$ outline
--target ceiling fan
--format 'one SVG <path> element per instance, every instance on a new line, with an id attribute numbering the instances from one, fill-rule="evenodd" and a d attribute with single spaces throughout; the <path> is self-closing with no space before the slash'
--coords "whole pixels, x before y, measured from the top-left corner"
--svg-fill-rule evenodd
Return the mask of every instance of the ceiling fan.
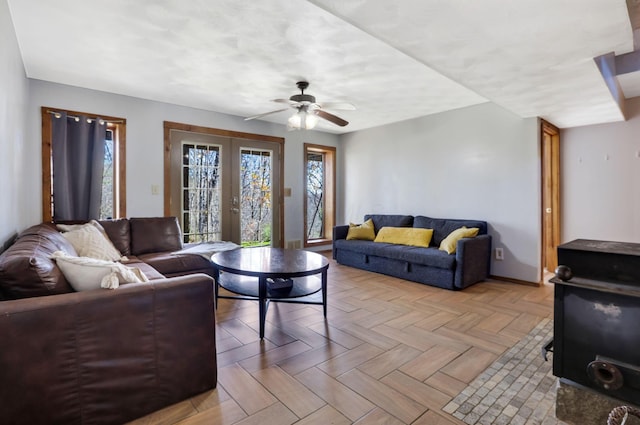
<path id="1" fill-rule="evenodd" d="M 297 129 L 312 129 L 318 123 L 318 118 L 322 118 L 339 126 L 346 126 L 349 122 L 341 118 L 326 111 L 325 109 L 355 110 L 355 106 L 349 103 L 341 102 L 331 102 L 317 103 L 315 97 L 303 92 L 308 88 L 309 83 L 305 81 L 298 81 L 297 86 L 302 93 L 291 96 L 289 99 L 274 99 L 273 101 L 279 103 L 283 103 L 296 110 L 295 114 L 288 119 L 288 127 L 290 130 Z M 250 120 L 260 118 L 272 114 L 288 110 L 290 108 L 284 108 L 245 118 L 245 120 Z"/>

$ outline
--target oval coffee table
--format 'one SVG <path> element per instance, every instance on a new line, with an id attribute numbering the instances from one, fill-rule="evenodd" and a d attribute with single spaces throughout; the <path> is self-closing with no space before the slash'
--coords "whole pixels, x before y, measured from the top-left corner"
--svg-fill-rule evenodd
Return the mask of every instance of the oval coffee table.
<path id="1" fill-rule="evenodd" d="M 327 270 L 329 266 L 328 260 L 322 255 L 310 251 L 263 247 L 258 248 L 245 248 L 221 252 L 213 255 L 211 260 L 215 268 L 214 277 L 216 282 L 215 289 L 216 305 L 218 298 L 253 300 L 259 302 L 260 338 L 264 338 L 264 327 L 269 302 L 281 302 L 314 304 L 323 305 L 323 311 L 325 318 L 327 313 Z M 278 281 L 291 279 L 291 286 L 279 289 L 275 285 Z M 219 295 L 220 287 L 237 295 Z M 322 297 L 317 297 L 320 292 Z"/>

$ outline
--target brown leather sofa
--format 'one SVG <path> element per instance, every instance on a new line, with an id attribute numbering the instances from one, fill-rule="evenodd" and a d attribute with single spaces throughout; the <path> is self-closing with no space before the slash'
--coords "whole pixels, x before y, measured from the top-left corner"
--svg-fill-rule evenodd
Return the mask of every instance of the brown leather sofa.
<path id="1" fill-rule="evenodd" d="M 182 246 L 180 230 L 176 218 L 132 218 L 100 222 L 116 247 L 149 277 L 150 282 L 122 284 L 119 288 L 74 292 L 50 256 L 55 251 L 61 250 L 73 255 L 73 248 L 52 224 L 39 224 L 22 232 L 11 246 L 0 256 L 0 424 L 117 424 L 126 422 L 215 387 L 217 380 L 214 303 L 213 270 L 209 260 L 198 255 L 177 253 Z"/>

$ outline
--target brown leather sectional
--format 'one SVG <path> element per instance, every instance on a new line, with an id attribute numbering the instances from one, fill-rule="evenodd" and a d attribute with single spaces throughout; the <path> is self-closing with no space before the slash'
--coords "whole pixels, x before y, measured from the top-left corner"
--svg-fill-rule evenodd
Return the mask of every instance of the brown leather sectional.
<path id="1" fill-rule="evenodd" d="M 211 263 L 202 256 L 177 253 L 182 247 L 180 227 L 174 217 L 157 218 L 135 218 L 100 222 L 116 247 L 149 278 L 150 282 L 125 284 L 114 290 L 102 289 L 75 293 L 50 256 L 55 251 L 62 250 L 74 256 L 73 248 L 52 224 L 43 223 L 24 230 L 0 258 L 0 424 L 121 424 L 215 387 L 217 381 L 213 273 Z"/>

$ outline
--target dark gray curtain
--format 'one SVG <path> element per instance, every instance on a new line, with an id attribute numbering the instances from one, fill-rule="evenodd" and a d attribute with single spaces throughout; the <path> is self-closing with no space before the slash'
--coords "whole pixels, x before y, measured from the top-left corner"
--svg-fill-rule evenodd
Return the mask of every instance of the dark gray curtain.
<path id="1" fill-rule="evenodd" d="M 105 147 L 106 124 L 99 119 L 93 119 L 89 123 L 86 117 L 80 115 L 79 120 L 68 118 L 66 112 L 61 112 L 52 118 L 52 151 L 54 220 L 82 220 L 99 219 L 101 202 Z"/>

